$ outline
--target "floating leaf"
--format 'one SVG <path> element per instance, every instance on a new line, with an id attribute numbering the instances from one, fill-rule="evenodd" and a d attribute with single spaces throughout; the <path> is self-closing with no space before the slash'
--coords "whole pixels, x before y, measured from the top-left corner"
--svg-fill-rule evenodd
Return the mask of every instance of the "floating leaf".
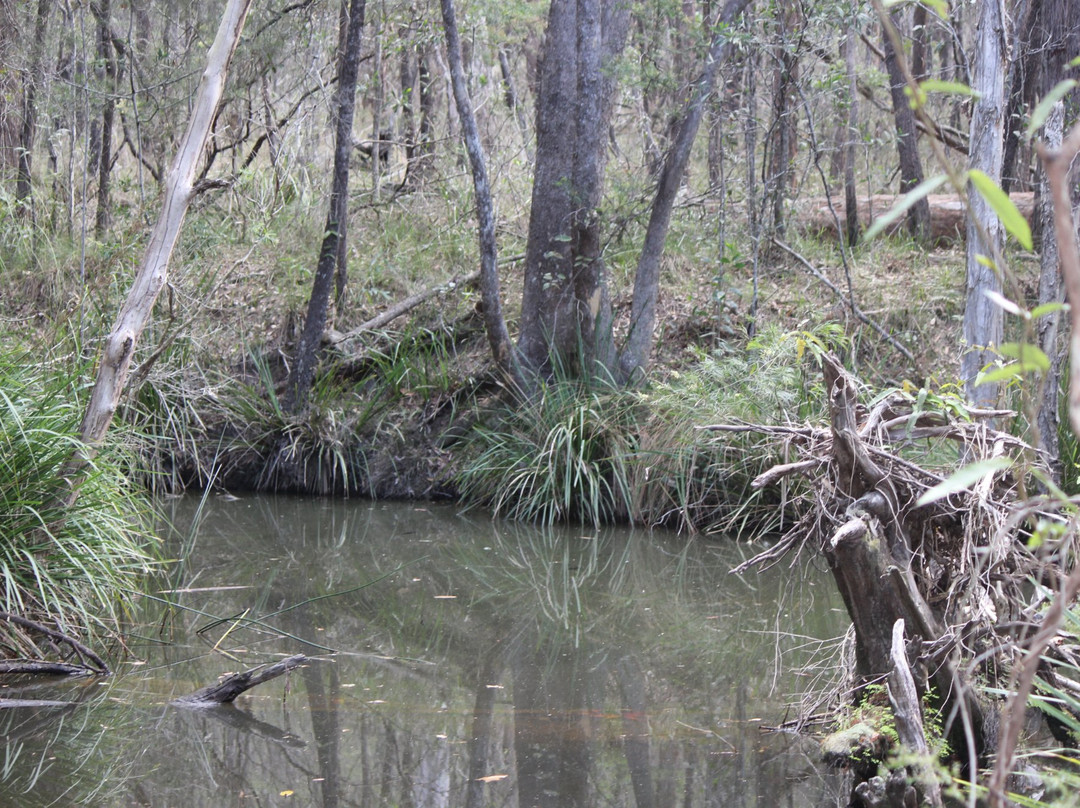
<path id="1" fill-rule="evenodd" d="M 1068 79 L 1060 82 L 1038 103 L 1032 113 L 1027 127 L 1025 131 L 1025 139 L 1029 140 L 1033 135 L 1044 123 L 1054 105 L 1077 86 L 1078 82 L 1074 79 Z"/>
<path id="2" fill-rule="evenodd" d="M 973 168 L 968 173 L 968 178 L 998 216 L 1006 230 L 1026 249 L 1030 251 L 1033 247 L 1031 231 L 1027 222 L 1005 192 L 986 174 Z"/>
<path id="3" fill-rule="evenodd" d="M 941 174 L 927 179 L 906 194 L 883 216 L 877 219 L 864 234 L 864 240 L 869 241 L 890 226 L 906 213 L 909 208 L 942 186 L 948 179 L 947 175 Z"/>
<path id="4" fill-rule="evenodd" d="M 961 468 L 941 483 L 926 491 L 918 500 L 916 504 L 920 506 L 930 504 L 958 492 L 966 490 L 971 486 L 977 484 L 987 477 L 1010 466 L 1011 460 L 1001 457 L 996 457 L 974 463 Z"/>
<path id="5" fill-rule="evenodd" d="M 286 789 L 288 790 L 283 790 L 279 792 L 279 796 L 286 797 L 291 796 L 294 794 L 294 790 L 290 790 Z"/>

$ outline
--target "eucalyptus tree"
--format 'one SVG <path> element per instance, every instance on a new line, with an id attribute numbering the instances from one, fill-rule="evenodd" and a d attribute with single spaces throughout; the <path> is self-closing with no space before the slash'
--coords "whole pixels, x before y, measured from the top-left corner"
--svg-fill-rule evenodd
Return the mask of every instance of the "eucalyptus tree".
<path id="1" fill-rule="evenodd" d="M 323 332 L 326 325 L 331 293 L 340 255 L 346 238 L 348 188 L 356 90 L 360 59 L 360 50 L 366 7 L 365 0 L 351 0 L 348 7 L 348 20 L 341 33 L 337 88 L 335 103 L 335 145 L 332 184 L 325 228 L 303 330 L 290 376 L 285 402 L 288 409 L 298 411 L 304 407 L 314 379 Z"/>
<path id="2" fill-rule="evenodd" d="M 1002 309 L 992 296 L 1001 294 L 1001 252 L 1003 234 L 1001 223 L 989 203 L 981 194 L 970 192 L 969 197 L 969 214 L 967 228 L 967 290 L 963 328 L 964 340 L 968 350 L 963 356 L 961 369 L 968 400 L 991 408 L 997 401 L 997 384 L 976 385 L 978 371 L 992 360 L 992 350 L 1002 342 L 1004 329 Z M 1005 21 L 1001 4 L 994 2 L 980 3 L 975 46 L 976 58 L 973 67 L 973 89 L 977 94 L 971 118 L 970 153 L 970 168 L 982 172 L 996 184 L 1000 184 L 1004 144 L 1005 70 L 1007 49 Z"/>
<path id="3" fill-rule="evenodd" d="M 883 47 L 893 109 L 901 176 L 900 191 L 905 194 L 918 186 L 924 179 L 923 169 L 917 146 L 915 117 L 906 90 L 908 82 L 901 59 L 898 55 L 904 51 L 904 42 L 900 33 L 901 17 L 899 12 L 895 11 L 882 16 L 883 30 Z M 916 239 L 927 240 L 930 234 L 930 213 L 928 201 L 924 197 L 919 199 L 908 209 L 907 222 L 909 231 Z"/>
<path id="4" fill-rule="evenodd" d="M 53 0 L 38 0 L 30 53 L 29 66 L 24 79 L 21 126 L 18 146 L 15 197 L 18 202 L 30 202 L 32 185 L 32 164 L 35 138 L 37 133 L 38 93 L 45 81 L 44 59 L 48 25 L 53 5 Z"/>
<path id="5" fill-rule="evenodd" d="M 706 62 L 675 125 L 673 141 L 664 158 L 658 178 L 644 242 L 636 270 L 631 318 L 627 337 L 620 349 L 615 347 L 608 282 L 602 253 L 600 200 L 603 187 L 610 118 L 617 89 L 614 66 L 626 42 L 630 7 L 616 0 L 552 0 L 549 11 L 537 87 L 536 150 L 525 263 L 520 330 L 516 347 L 507 347 L 497 283 L 483 287 L 489 338 L 498 364 L 516 380 L 525 392 L 535 389 L 534 380 L 560 372 L 583 377 L 604 377 L 626 384 L 640 381 L 651 353 L 659 292 L 660 262 L 676 196 L 682 185 L 692 146 L 729 45 L 730 25 L 743 11 L 751 0 L 728 0 L 718 16 Z M 476 135 L 465 128 L 470 155 L 481 222 L 483 251 L 489 274 L 494 263 L 493 226 L 490 221 L 491 201 Z M 471 117 L 471 105 L 462 82 L 455 82 L 455 93 L 463 121 Z M 449 40 L 456 36 L 444 0 L 444 20 Z M 451 47 L 451 61 L 461 59 Z"/>

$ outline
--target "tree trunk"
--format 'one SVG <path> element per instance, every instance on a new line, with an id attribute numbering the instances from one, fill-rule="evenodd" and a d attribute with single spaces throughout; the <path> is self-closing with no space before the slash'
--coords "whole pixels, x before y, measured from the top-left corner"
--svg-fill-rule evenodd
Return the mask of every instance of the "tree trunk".
<path id="1" fill-rule="evenodd" d="M 352 134 L 355 106 L 355 98 L 365 11 L 365 0 L 351 0 L 347 33 L 341 56 L 335 107 L 337 112 L 333 177 L 326 224 L 305 321 L 284 404 L 289 411 L 298 412 L 304 408 L 314 379 L 323 332 L 326 326 L 329 304 L 338 262 L 339 246 L 346 236 L 349 166 L 352 149 Z"/>
<path id="2" fill-rule="evenodd" d="M 93 392 L 80 428 L 81 440 L 91 448 L 103 439 L 119 402 L 138 340 L 151 316 L 154 303 L 167 279 L 168 263 L 193 194 L 193 180 L 222 97 L 229 63 L 239 39 L 252 0 L 229 0 L 209 54 L 189 123 L 167 175 L 163 208 L 152 231 L 142 264 L 114 326 L 104 345 Z M 78 457 L 66 476 L 70 479 L 81 469 L 82 461 Z"/>
<path id="3" fill-rule="evenodd" d="M 493 357 L 504 377 L 520 384 L 521 380 L 517 374 L 512 345 L 501 308 L 501 294 L 497 269 L 497 251 L 494 210 L 481 141 L 466 85 L 453 0 L 442 0 L 441 7 L 447 42 L 447 50 L 452 86 L 472 171 L 479 224 L 480 260 L 480 280 L 485 327 Z"/>
<path id="4" fill-rule="evenodd" d="M 963 326 L 964 342 L 968 349 L 962 358 L 961 369 L 967 400 L 981 407 L 991 408 L 997 403 L 998 384 L 975 385 L 976 377 L 982 367 L 995 359 L 994 348 L 1003 341 L 1003 313 L 1001 308 L 987 296 L 988 291 L 1000 294 L 1002 231 L 1000 221 L 989 204 L 969 183 L 969 216 L 967 228 L 967 291 Z M 970 143 L 970 168 L 980 170 L 996 183 L 1000 184 L 1003 154 L 1004 70 L 1006 59 L 1005 22 L 999 2 L 980 3 L 974 51 L 977 57 L 973 66 L 973 89 L 979 94 L 972 113 Z M 996 267 L 989 267 L 980 261 L 980 257 L 989 258 Z"/>
<path id="5" fill-rule="evenodd" d="M 860 230 L 858 216 L 857 191 L 855 175 L 856 145 L 860 139 L 858 117 L 858 97 L 855 67 L 855 44 L 857 40 L 857 32 L 854 25 L 850 25 L 843 47 L 849 89 L 848 106 L 843 151 L 843 168 L 845 197 L 846 237 L 849 245 L 853 247 L 857 244 L 860 237 Z"/>
<path id="6" fill-rule="evenodd" d="M 618 56 L 624 46 L 629 18 L 627 6 L 607 0 L 554 0 L 550 7 L 537 102 L 536 153 L 518 351 L 527 373 L 549 375 L 555 367 L 583 372 L 596 354 L 597 325 L 603 325 L 603 269 L 599 262 L 595 210 L 602 186 L 607 142 L 606 133 L 612 107 L 613 79 L 604 75 L 604 68 Z"/>
<path id="7" fill-rule="evenodd" d="M 618 358 L 618 378 L 623 383 L 635 383 L 643 376 L 651 353 L 659 292 L 660 263 L 676 195 L 681 186 L 686 164 L 705 109 L 706 101 L 713 90 L 716 74 L 727 53 L 729 42 L 726 35 L 728 27 L 750 4 L 751 0 L 728 0 L 721 13 L 703 73 L 698 78 L 691 99 L 683 113 L 676 138 L 665 158 L 652 206 L 645 238 L 636 271 L 629 333 Z"/>
<path id="8" fill-rule="evenodd" d="M 1041 318 L 1036 323 L 1039 346 L 1050 360 L 1050 368 L 1042 382 L 1042 398 L 1037 420 L 1041 446 L 1046 452 L 1051 475 L 1060 486 L 1062 479 L 1062 471 L 1058 433 L 1060 420 L 1058 410 L 1062 355 L 1059 342 L 1059 327 L 1062 312 L 1054 312 Z M 1041 230 L 1040 269 L 1038 299 L 1040 305 L 1063 302 L 1059 264 L 1059 255 L 1053 221 L 1052 196 L 1045 170 L 1041 170 L 1038 215 L 1042 222 Z M 1053 107 L 1044 126 L 1044 143 L 1052 152 L 1060 150 L 1063 138 L 1064 104 L 1059 101 Z"/>
<path id="9" fill-rule="evenodd" d="M 97 206 L 95 218 L 95 237 L 101 240 L 111 224 L 110 179 L 112 164 L 112 137 L 118 76 L 116 53 L 112 43 L 110 34 L 111 0 L 101 0 L 101 2 L 91 4 L 91 10 L 98 23 L 98 55 L 104 66 L 105 82 L 103 92 L 103 103 L 101 120 L 100 151 L 100 158 L 98 162 L 98 179 Z"/>
<path id="10" fill-rule="evenodd" d="M 15 200 L 20 203 L 27 203 L 27 209 L 31 209 L 32 163 L 34 142 L 36 133 L 37 105 L 37 93 L 44 83 L 44 50 L 49 16 L 53 5 L 52 0 L 38 0 L 37 11 L 35 19 L 34 37 L 31 47 L 29 70 L 24 81 L 22 116 L 17 163 L 16 186 Z"/>
<path id="11" fill-rule="evenodd" d="M 789 41 L 789 33 L 799 25 L 797 7 L 778 8 L 777 12 L 780 31 L 779 53 L 776 58 L 778 64 L 774 71 L 773 88 L 773 121 L 766 144 L 768 155 L 766 193 L 771 209 L 771 232 L 782 241 L 785 234 L 785 206 L 797 141 L 797 119 L 795 109 L 796 85 L 798 74 L 798 55 L 794 52 L 795 44 Z"/>
<path id="12" fill-rule="evenodd" d="M 923 181 L 923 171 L 918 153 L 914 115 L 905 92 L 906 83 L 889 29 L 890 25 L 899 40 L 898 17 L 895 13 L 881 19 L 885 30 L 883 38 L 883 48 L 893 107 L 901 175 L 900 194 L 907 193 Z M 907 214 L 908 229 L 912 236 L 921 242 L 929 239 L 929 208 L 924 198 L 912 205 Z"/>

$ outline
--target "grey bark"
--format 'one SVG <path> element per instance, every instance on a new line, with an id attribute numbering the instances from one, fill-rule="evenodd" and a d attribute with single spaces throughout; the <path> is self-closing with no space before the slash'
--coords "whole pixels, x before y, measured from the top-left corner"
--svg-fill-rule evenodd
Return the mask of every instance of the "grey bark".
<path id="1" fill-rule="evenodd" d="M 480 136 L 465 81 L 460 43 L 452 0 L 441 0 L 441 8 L 447 42 L 447 51 L 453 91 L 472 172 L 479 225 L 480 259 L 480 280 L 485 327 L 493 357 L 505 378 L 520 382 L 516 370 L 512 345 L 501 308 L 501 294 L 497 268 L 497 251 L 494 208 Z"/>
<path id="2" fill-rule="evenodd" d="M 644 243 L 636 271 L 629 334 L 618 358 L 618 379 L 624 383 L 633 383 L 640 379 L 647 365 L 653 344 L 659 289 L 660 263 L 674 203 L 706 105 L 715 83 L 716 74 L 727 53 L 729 43 L 723 31 L 750 5 L 751 0 L 728 0 L 721 12 L 717 29 L 712 41 L 704 70 L 697 81 L 691 99 L 681 117 L 678 133 L 664 160 L 652 206 Z"/>
<path id="3" fill-rule="evenodd" d="M 314 379 L 323 332 L 327 321 L 330 298 L 338 263 L 339 248 L 346 236 L 349 166 L 352 149 L 352 134 L 361 42 L 366 4 L 364 0 L 351 0 L 347 33 L 340 63 L 335 107 L 337 111 L 333 176 L 326 224 L 305 321 L 287 391 L 285 405 L 292 413 L 304 409 Z"/>
<path id="4" fill-rule="evenodd" d="M 1059 413 L 1059 396 L 1062 356 L 1059 339 L 1060 312 L 1054 312 L 1039 319 L 1036 325 L 1039 345 L 1050 361 L 1050 368 L 1043 382 L 1041 403 L 1037 420 L 1041 446 L 1046 451 L 1051 472 L 1060 485 L 1062 472 L 1058 434 L 1060 424 Z M 1045 170 L 1040 172 L 1040 186 L 1038 215 L 1041 220 L 1040 271 L 1038 297 L 1040 305 L 1060 302 L 1064 300 L 1060 272 L 1060 261 L 1053 221 L 1052 196 Z M 1063 138 L 1064 104 L 1059 101 L 1051 110 L 1044 127 L 1044 144 L 1053 151 L 1060 150 Z"/>
<path id="5" fill-rule="evenodd" d="M 209 53 L 189 123 L 167 175 L 162 211 L 151 233 L 143 261 L 111 332 L 104 345 L 93 392 L 80 428 L 80 436 L 83 443 L 92 448 L 103 439 L 118 405 L 138 341 L 151 316 L 154 304 L 167 279 L 169 261 L 194 192 L 193 185 L 194 177 L 222 97 L 229 63 L 240 37 L 252 0 L 229 0 Z M 76 457 L 64 474 L 70 480 L 83 468 L 86 459 Z"/>
<path id="6" fill-rule="evenodd" d="M 53 4 L 51 0 L 38 0 L 33 39 L 31 46 L 29 69 L 24 84 L 22 118 L 17 159 L 16 190 L 15 196 L 17 202 L 31 202 L 33 148 L 37 129 L 37 93 L 44 83 L 44 50 L 49 18 Z"/>
<path id="7" fill-rule="evenodd" d="M 555 0 L 550 7 L 537 105 L 536 152 L 518 352 L 527 373 L 547 375 L 558 365 L 570 371 L 595 354 L 597 323 L 603 323 L 602 276 L 594 216 L 601 189 L 614 82 L 606 70 L 624 47 L 629 18 L 628 6 L 609 0 Z"/>
<path id="8" fill-rule="evenodd" d="M 892 38 L 888 30 L 890 24 L 898 38 L 897 16 L 893 14 L 882 19 L 886 31 L 882 40 L 893 108 L 901 176 L 900 193 L 906 193 L 922 182 L 924 177 L 917 147 L 915 118 L 904 90 L 906 83 Z M 930 215 L 928 202 L 925 198 L 912 205 L 907 214 L 907 225 L 912 236 L 921 241 L 926 241 L 930 235 Z"/>
<path id="9" fill-rule="evenodd" d="M 857 80 L 855 69 L 855 44 L 858 36 L 853 24 L 849 29 L 843 46 L 846 70 L 849 88 L 847 117 L 843 150 L 843 167 L 845 199 L 845 228 L 848 244 L 854 247 L 858 242 L 860 235 L 856 179 L 855 180 L 856 144 L 859 139 L 858 102 Z"/>
<path id="10" fill-rule="evenodd" d="M 109 228 L 111 221 L 110 181 L 112 165 L 112 135 L 115 112 L 115 95 L 117 90 L 118 74 L 117 60 L 110 33 L 111 0 L 103 0 L 91 4 L 91 11 L 98 23 L 98 56 L 103 62 L 105 79 L 101 120 L 98 172 L 97 206 L 95 216 L 95 236 L 100 240 Z"/>
<path id="11" fill-rule="evenodd" d="M 962 356 L 961 371 L 968 401 L 978 406 L 991 408 L 996 404 L 999 387 L 995 384 L 974 385 L 979 370 L 996 358 L 993 350 L 1003 339 L 1003 311 L 987 296 L 988 292 L 1001 293 L 1001 251 L 1003 236 L 1000 221 L 988 203 L 969 183 L 969 209 L 967 231 L 967 285 L 963 332 L 967 352 Z M 974 52 L 978 56 L 973 68 L 973 89 L 979 94 L 972 113 L 970 141 L 970 168 L 980 170 L 1000 185 L 1003 154 L 1004 79 L 1006 56 L 1005 22 L 1000 2 L 980 3 Z M 986 266 L 977 259 L 981 256 L 990 259 L 998 269 Z"/>

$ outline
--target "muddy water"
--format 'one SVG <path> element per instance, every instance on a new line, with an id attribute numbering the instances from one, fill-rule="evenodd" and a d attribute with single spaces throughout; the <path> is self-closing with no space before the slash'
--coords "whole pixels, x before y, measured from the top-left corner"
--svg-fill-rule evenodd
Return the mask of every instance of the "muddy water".
<path id="1" fill-rule="evenodd" d="M 129 654 L 110 680 L 8 688 L 2 696 L 65 701 L 66 705 L 1 710 L 0 805 L 203 806 L 638 806 L 828 806 L 844 804 L 837 776 L 818 767 L 815 743 L 761 728 L 778 724 L 824 668 L 821 643 L 842 633 L 846 622 L 826 576 L 812 571 L 800 578 L 786 569 L 737 577 L 726 574 L 748 552 L 734 543 L 713 544 L 645 531 L 525 528 L 429 506 L 268 498 L 210 499 L 172 502 L 173 530 L 162 530 L 168 557 L 180 559 L 150 585 L 127 641 Z M 232 707 L 192 710 L 169 705 L 171 700 L 236 671 L 298 652 L 311 656 L 308 666 L 248 692 Z"/>

